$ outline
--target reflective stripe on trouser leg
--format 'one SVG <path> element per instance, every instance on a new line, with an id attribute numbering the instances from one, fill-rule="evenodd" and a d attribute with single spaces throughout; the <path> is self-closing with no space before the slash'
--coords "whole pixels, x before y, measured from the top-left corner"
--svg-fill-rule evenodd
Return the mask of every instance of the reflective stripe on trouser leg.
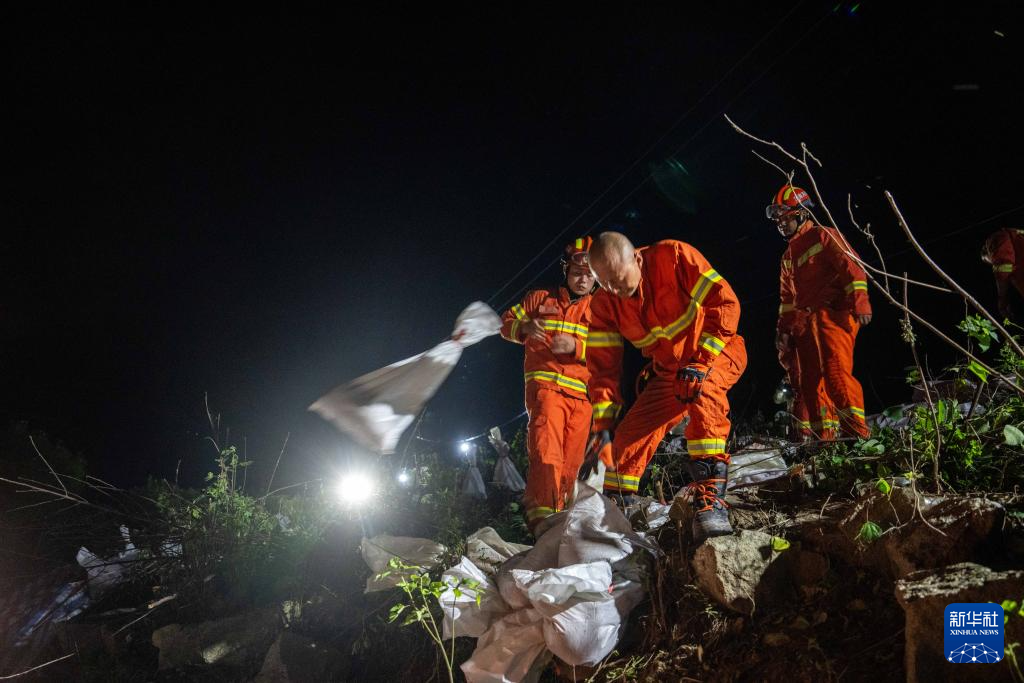
<path id="1" fill-rule="evenodd" d="M 713 364 L 712 369 L 702 386 L 700 395 L 689 407 L 690 420 L 685 431 L 688 455 L 692 459 L 714 458 L 728 462 L 726 447 L 731 425 L 728 415 L 729 407 L 727 392 L 745 371 L 747 360 L 743 337 L 736 336 L 731 339 L 723 352 Z"/>
<path id="2" fill-rule="evenodd" d="M 870 433 L 865 421 L 863 390 L 860 383 L 853 376 L 854 347 L 859 325 L 850 311 L 832 311 L 827 309 L 813 313 L 814 325 L 822 362 L 821 366 L 826 393 L 836 410 L 833 417 L 838 419 L 840 428 L 845 435 L 866 436 Z"/>

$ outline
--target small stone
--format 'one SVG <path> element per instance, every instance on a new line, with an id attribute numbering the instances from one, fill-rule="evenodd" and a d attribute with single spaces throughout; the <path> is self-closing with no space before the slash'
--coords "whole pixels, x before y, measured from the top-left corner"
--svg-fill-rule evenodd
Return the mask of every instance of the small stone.
<path id="1" fill-rule="evenodd" d="M 798 630 L 804 630 L 808 629 L 811 625 L 809 621 L 804 617 L 798 615 L 793 621 L 790 625 L 791 628 Z"/>
<path id="2" fill-rule="evenodd" d="M 778 633 L 767 633 L 762 639 L 764 644 L 770 647 L 780 647 L 788 645 L 791 641 L 790 637 L 786 634 L 777 632 Z"/>
<path id="3" fill-rule="evenodd" d="M 850 601 L 847 605 L 847 609 L 854 611 L 863 611 L 867 610 L 867 606 L 865 602 L 859 598 Z"/>

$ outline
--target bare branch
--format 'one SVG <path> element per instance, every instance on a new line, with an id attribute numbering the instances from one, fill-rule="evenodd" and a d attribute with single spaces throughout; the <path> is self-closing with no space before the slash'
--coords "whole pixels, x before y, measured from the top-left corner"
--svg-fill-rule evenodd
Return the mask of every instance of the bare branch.
<path id="1" fill-rule="evenodd" d="M 70 653 L 61 657 L 49 661 L 27 670 L 15 674 L 0 676 L 0 680 L 9 680 L 20 677 L 72 657 L 77 656 L 78 653 Z"/>

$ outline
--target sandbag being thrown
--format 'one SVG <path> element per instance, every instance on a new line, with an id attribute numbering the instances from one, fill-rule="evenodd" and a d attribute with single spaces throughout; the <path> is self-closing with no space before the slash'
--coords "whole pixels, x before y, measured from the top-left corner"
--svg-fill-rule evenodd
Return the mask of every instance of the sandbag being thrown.
<path id="1" fill-rule="evenodd" d="M 496 313 L 483 302 L 473 302 L 458 317 L 452 337 L 426 352 L 362 376 L 336 388 L 313 403 L 309 409 L 324 418 L 371 450 L 381 453 L 393 453 L 401 435 L 410 425 L 423 406 L 436 392 L 458 362 L 464 348 L 499 332 L 501 323 Z"/>

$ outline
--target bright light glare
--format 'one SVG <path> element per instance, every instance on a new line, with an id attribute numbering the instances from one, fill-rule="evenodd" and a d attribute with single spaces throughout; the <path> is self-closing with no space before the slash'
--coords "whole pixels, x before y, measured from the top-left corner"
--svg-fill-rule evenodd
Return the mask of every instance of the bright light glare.
<path id="1" fill-rule="evenodd" d="M 411 477 L 407 471 L 401 471 L 397 477 L 398 481 L 402 484 L 406 484 L 410 482 Z"/>
<path id="2" fill-rule="evenodd" d="M 470 446 L 468 442 L 462 442 L 460 445 L 460 451 L 464 454 L 468 453 L 470 449 Z"/>
<path id="3" fill-rule="evenodd" d="M 364 473 L 354 472 L 346 475 L 340 480 L 336 488 L 336 493 L 340 501 L 349 504 L 356 504 L 364 502 L 370 498 L 373 492 L 374 486 L 374 481 Z"/>

